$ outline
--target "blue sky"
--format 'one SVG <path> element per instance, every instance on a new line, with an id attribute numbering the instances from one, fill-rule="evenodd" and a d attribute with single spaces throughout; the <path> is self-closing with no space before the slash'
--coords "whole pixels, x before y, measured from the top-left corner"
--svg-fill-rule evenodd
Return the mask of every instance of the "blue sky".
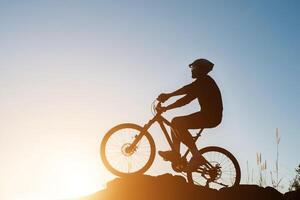
<path id="1" fill-rule="evenodd" d="M 95 191 L 104 186 L 105 182 L 114 178 L 103 166 L 98 155 L 99 145 L 104 133 L 115 124 L 128 121 L 143 124 L 151 117 L 150 105 L 159 93 L 174 90 L 192 81 L 187 65 L 197 58 L 204 57 L 215 63 L 215 68 L 211 75 L 218 83 L 223 96 L 224 106 L 224 120 L 218 128 L 207 130 L 198 146 L 219 145 L 228 149 L 238 158 L 244 173 L 247 160 L 253 170 L 257 170 L 255 154 L 260 151 L 269 164 L 269 171 L 274 169 L 276 149 L 275 140 L 275 129 L 279 128 L 282 139 L 280 145 L 280 171 L 286 185 L 294 173 L 293 169 L 299 164 L 299 158 L 295 157 L 295 152 L 299 151 L 300 139 L 299 131 L 300 93 L 299 74 L 300 30 L 299 17 L 300 2 L 291 0 L 285 1 L 121 1 L 0 1 L 0 85 L 0 145 L 1 164 L 0 199 L 35 198 L 47 196 L 51 199 L 80 195 Z M 158 157 L 148 174 L 156 174 L 171 172 L 171 168 Z M 170 117 L 194 112 L 198 105 L 194 102 L 189 106 L 170 112 L 165 116 Z M 166 143 L 162 142 L 160 134 L 156 128 L 152 130 L 158 149 L 167 149 Z"/>

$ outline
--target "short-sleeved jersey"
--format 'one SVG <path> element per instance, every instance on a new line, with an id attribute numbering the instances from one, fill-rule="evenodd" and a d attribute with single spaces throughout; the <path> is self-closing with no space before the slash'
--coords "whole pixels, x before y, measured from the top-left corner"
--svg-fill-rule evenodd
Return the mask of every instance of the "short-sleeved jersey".
<path id="1" fill-rule="evenodd" d="M 222 100 L 221 93 L 216 83 L 210 76 L 206 75 L 206 76 L 196 79 L 195 81 L 188 85 L 184 86 L 185 91 L 188 96 L 192 99 L 197 98 L 201 108 L 201 112 L 210 115 L 222 116 L 223 106 Z"/>

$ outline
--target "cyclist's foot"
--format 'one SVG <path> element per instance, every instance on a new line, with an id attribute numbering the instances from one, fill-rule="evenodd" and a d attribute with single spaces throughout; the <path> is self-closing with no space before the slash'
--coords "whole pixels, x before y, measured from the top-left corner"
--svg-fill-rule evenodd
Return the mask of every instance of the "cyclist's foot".
<path id="1" fill-rule="evenodd" d="M 188 171 L 194 171 L 201 165 L 205 164 L 206 160 L 205 159 L 201 154 L 196 154 L 198 155 L 193 156 L 190 160 L 188 164 Z"/>
<path id="2" fill-rule="evenodd" d="M 176 152 L 172 151 L 158 151 L 158 153 L 165 161 L 169 161 L 173 162 L 179 160 L 180 158 L 180 154 Z"/>

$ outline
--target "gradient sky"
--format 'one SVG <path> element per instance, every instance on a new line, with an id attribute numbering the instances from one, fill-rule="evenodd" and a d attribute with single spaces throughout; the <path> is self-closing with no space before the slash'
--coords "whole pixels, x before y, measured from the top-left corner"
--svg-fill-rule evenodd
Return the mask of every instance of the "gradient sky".
<path id="1" fill-rule="evenodd" d="M 0 199 L 52 199 L 74 197 L 96 191 L 104 187 L 106 182 L 114 178 L 103 166 L 99 157 L 99 147 L 102 137 L 109 128 L 121 122 L 133 122 L 143 125 L 152 116 L 150 108 L 152 102 L 160 93 L 174 90 L 192 81 L 187 65 L 197 58 L 207 58 L 216 64 L 211 76 L 217 81 L 223 95 L 224 111 L 223 123 L 217 128 L 206 130 L 198 146 L 219 145 L 228 149 L 237 157 L 242 168 L 243 182 L 246 182 L 246 164 L 248 160 L 250 170 L 254 171 L 254 182 L 257 182 L 256 152 L 262 152 L 262 160 L 267 160 L 268 172 L 275 169 L 276 150 L 275 131 L 278 127 L 281 137 L 279 149 L 280 174 L 286 187 L 294 175 L 294 169 L 299 164 L 300 128 L 299 122 L 300 104 L 299 64 L 300 50 L 300 1 L 224 1 L 85 1 L 69 0 L 67 1 L 0 1 L 0 157 Z M 170 166 L 157 156 L 153 165 L 147 173 L 153 175 L 172 172 Z M 169 119 L 173 116 L 187 114 L 195 111 L 197 107 L 196 101 L 189 106 L 172 111 L 166 115 Z M 166 144 L 157 128 L 152 128 L 151 132 L 157 144 L 157 149 L 167 150 Z"/>

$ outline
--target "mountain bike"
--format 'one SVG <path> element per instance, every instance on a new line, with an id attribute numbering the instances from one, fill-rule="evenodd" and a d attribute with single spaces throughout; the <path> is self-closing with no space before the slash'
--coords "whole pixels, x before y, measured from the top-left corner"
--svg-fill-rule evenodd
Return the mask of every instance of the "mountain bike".
<path id="1" fill-rule="evenodd" d="M 159 108 L 161 107 L 161 102 L 156 103 L 154 102 L 152 106 L 154 117 L 147 122 L 143 127 L 132 123 L 128 123 L 120 124 L 110 129 L 105 135 L 101 143 L 100 152 L 103 163 L 108 170 L 115 175 L 122 177 L 131 175 L 142 174 L 148 170 L 154 161 L 156 149 L 154 141 L 148 130 L 156 121 L 158 123 L 171 149 L 174 149 L 172 140 L 167 130 L 166 126 L 170 126 L 170 129 L 174 129 L 169 121 L 162 116 L 162 113 Z M 187 157 L 190 152 L 189 148 L 178 161 L 173 161 L 171 166 L 174 171 L 186 174 L 188 182 L 191 183 L 217 189 L 224 187 L 231 187 L 239 184 L 241 176 L 240 167 L 237 160 L 230 152 L 223 148 L 215 146 L 210 146 L 199 149 L 199 153 L 204 157 L 205 162 L 192 171 L 188 169 L 188 164 Z M 203 127 L 193 138 L 195 142 L 201 135 L 205 127 Z"/>

